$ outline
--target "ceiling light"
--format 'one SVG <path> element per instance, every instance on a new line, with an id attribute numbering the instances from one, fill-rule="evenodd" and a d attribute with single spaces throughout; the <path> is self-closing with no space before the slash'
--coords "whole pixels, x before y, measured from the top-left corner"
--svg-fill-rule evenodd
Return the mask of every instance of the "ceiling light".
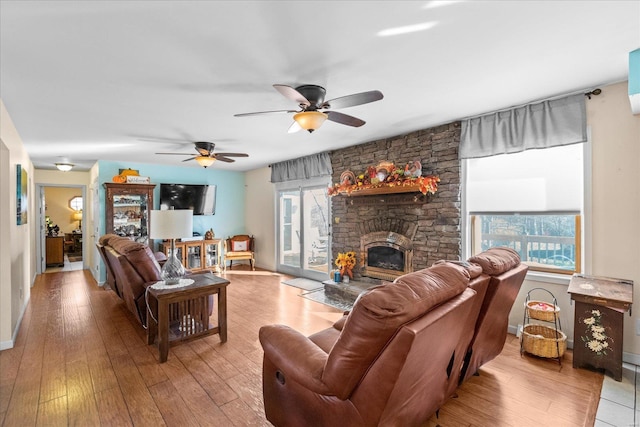
<path id="1" fill-rule="evenodd" d="M 427 22 L 423 23 L 399 27 L 390 28 L 388 29 L 379 31 L 376 35 L 383 37 L 410 33 L 427 30 L 437 25 L 437 22 Z"/>
<path id="2" fill-rule="evenodd" d="M 55 163 L 55 167 L 56 166 L 58 170 L 65 172 L 70 171 L 73 167 L 75 165 L 68 163 Z"/>
<path id="3" fill-rule="evenodd" d="M 212 165 L 215 161 L 216 160 L 214 157 L 204 156 L 197 156 L 195 159 L 197 163 L 205 168 Z"/>
<path id="4" fill-rule="evenodd" d="M 428 9 L 451 5 L 457 3 L 461 2 L 461 0 L 435 0 L 427 3 L 423 8 Z"/>
<path id="5" fill-rule="evenodd" d="M 319 128 L 323 123 L 327 119 L 328 115 L 324 113 L 316 111 L 307 111 L 298 113 L 293 116 L 294 120 L 304 129 L 310 132 L 310 133 Z"/>

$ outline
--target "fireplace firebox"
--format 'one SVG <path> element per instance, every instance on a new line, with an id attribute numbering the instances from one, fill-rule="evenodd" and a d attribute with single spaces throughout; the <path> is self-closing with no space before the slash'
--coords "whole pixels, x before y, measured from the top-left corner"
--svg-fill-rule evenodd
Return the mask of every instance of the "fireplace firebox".
<path id="1" fill-rule="evenodd" d="M 412 265 L 413 247 L 412 240 L 407 236 L 391 231 L 379 231 L 366 234 L 361 237 L 361 251 L 363 262 L 362 276 L 392 281 L 396 278 L 412 271 Z"/>

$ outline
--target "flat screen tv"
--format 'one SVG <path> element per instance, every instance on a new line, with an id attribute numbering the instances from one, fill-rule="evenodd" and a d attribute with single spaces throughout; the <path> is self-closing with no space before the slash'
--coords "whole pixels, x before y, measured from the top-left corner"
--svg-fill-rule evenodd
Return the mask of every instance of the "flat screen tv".
<path id="1" fill-rule="evenodd" d="M 178 184 L 170 184 L 160 183 L 160 210 L 172 208 L 177 209 L 192 209 L 194 215 L 214 215 L 216 204 L 216 185 Z"/>

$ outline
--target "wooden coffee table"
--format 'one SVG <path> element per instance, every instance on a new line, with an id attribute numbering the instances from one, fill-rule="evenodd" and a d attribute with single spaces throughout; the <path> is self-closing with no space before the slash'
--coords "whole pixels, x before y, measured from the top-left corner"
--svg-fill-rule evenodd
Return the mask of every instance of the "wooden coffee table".
<path id="1" fill-rule="evenodd" d="M 181 341 L 185 341 L 213 334 L 219 334 L 222 343 L 227 342 L 226 301 L 226 288 L 230 281 L 208 273 L 194 274 L 186 278 L 195 280 L 193 284 L 172 289 L 157 289 L 150 287 L 148 291 L 147 320 L 148 328 L 147 344 L 152 345 L 158 337 L 159 359 L 160 363 L 166 362 L 170 345 L 174 345 Z M 210 324 L 210 297 L 217 294 L 217 312 L 218 322 L 217 326 Z M 157 319 L 154 318 L 151 312 L 151 308 L 157 301 Z"/>

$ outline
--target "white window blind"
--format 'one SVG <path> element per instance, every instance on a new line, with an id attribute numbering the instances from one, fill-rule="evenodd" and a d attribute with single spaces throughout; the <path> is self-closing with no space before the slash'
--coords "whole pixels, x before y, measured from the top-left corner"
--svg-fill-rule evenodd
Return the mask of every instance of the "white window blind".
<path id="1" fill-rule="evenodd" d="M 466 210 L 470 213 L 521 212 L 580 212 L 582 207 L 583 183 L 583 155 L 584 143 L 493 156 L 467 160 Z"/>

